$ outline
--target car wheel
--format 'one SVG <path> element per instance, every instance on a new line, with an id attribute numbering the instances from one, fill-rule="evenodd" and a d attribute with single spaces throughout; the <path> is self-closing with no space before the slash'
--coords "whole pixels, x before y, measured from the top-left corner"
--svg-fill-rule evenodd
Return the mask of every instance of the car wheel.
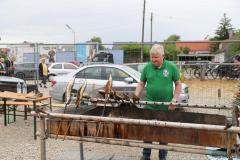
<path id="1" fill-rule="evenodd" d="M 15 77 L 22 79 L 26 78 L 25 77 L 25 74 L 20 72 L 16 73 Z"/>
<path id="2" fill-rule="evenodd" d="M 54 76 L 57 76 L 53 74 L 49 74 L 51 75 L 48 75 L 48 81 L 52 81 Z"/>

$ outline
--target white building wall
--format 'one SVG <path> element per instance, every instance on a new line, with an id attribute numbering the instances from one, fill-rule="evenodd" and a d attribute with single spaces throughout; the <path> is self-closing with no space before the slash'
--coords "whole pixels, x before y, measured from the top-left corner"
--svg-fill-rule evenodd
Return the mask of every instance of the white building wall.
<path id="1" fill-rule="evenodd" d="M 218 53 L 220 54 L 216 54 L 213 60 L 213 62 L 217 62 L 222 63 L 226 60 L 225 59 L 224 57 L 225 53 Z"/>

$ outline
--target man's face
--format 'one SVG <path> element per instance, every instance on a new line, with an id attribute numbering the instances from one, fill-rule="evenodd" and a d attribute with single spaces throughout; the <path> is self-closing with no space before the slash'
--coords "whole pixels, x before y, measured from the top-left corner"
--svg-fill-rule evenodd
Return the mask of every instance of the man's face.
<path id="1" fill-rule="evenodd" d="M 164 55 L 160 54 L 151 54 L 150 56 L 151 62 L 152 62 L 154 66 L 159 67 L 162 65 L 164 59 Z"/>

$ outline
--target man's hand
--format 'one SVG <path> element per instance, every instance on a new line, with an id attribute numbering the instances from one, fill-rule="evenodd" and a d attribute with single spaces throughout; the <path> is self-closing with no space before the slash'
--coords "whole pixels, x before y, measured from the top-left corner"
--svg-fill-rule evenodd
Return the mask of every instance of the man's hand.
<path id="1" fill-rule="evenodd" d="M 174 105 L 169 105 L 168 110 L 175 110 L 176 108 L 176 106 Z M 171 103 L 177 103 L 177 100 L 176 99 L 172 99 Z"/>
<path id="2" fill-rule="evenodd" d="M 140 98 L 134 94 L 133 93 L 132 99 L 134 103 L 135 103 L 139 102 Z"/>

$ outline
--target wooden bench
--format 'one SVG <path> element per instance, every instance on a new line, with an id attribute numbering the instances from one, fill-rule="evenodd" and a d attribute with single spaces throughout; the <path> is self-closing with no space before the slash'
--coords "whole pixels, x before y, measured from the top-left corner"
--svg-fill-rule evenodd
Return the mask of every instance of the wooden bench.
<path id="1" fill-rule="evenodd" d="M 33 102 L 29 102 L 15 101 L 6 101 L 6 105 L 8 106 L 8 124 L 9 122 L 9 115 L 13 115 L 14 117 L 14 123 L 16 120 L 16 116 L 24 116 L 24 119 L 27 120 L 28 113 L 28 109 L 29 107 L 33 107 Z M 50 109 L 52 110 L 52 107 L 57 108 L 64 108 L 65 106 L 65 104 L 55 103 L 50 104 L 46 104 L 39 102 L 37 102 L 36 105 L 38 107 L 43 107 L 47 105 L 50 105 Z M 16 112 L 17 108 L 19 108 L 20 107 L 24 107 L 24 115 L 17 115 Z M 0 106 L 3 106 L 4 105 L 4 101 L 0 101 Z M 9 113 L 12 111 L 13 111 L 13 114 Z M 9 106 L 13 106 L 12 108 Z M 1 111 L 1 107 L 0 109 Z"/>

